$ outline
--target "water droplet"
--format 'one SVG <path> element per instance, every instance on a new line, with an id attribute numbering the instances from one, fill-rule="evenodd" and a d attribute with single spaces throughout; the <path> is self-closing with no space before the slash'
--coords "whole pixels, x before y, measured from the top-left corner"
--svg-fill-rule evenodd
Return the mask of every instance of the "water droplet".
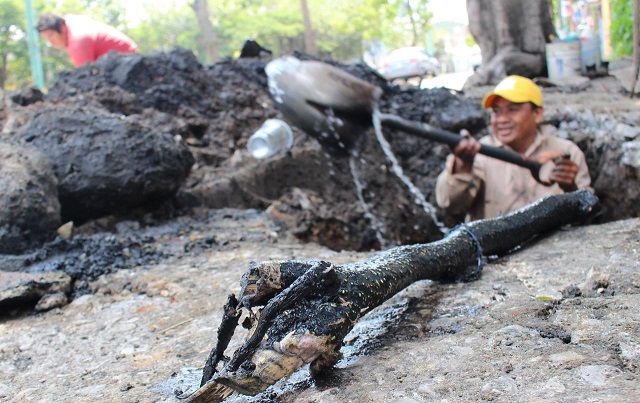
<path id="1" fill-rule="evenodd" d="M 380 112 L 376 106 L 373 113 L 373 124 L 378 142 L 388 160 L 390 161 L 392 170 L 395 174 L 406 186 L 415 198 L 415 203 L 420 206 L 438 227 L 443 234 L 447 233 L 448 229 L 437 217 L 435 207 L 428 202 L 422 193 L 411 181 L 404 173 L 402 168 L 393 152 L 389 143 L 384 137 L 382 133 L 382 128 L 380 118 Z M 383 167 L 386 171 L 386 166 Z"/>

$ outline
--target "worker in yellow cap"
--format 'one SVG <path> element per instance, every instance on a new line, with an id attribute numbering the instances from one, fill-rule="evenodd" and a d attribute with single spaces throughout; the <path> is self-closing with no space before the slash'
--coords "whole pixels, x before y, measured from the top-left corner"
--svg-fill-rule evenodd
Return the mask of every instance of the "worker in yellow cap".
<path id="1" fill-rule="evenodd" d="M 491 109 L 491 134 L 477 141 L 463 130 L 464 139 L 454 147 L 453 152 L 447 159 L 444 171 L 439 175 L 436 186 L 436 198 L 438 205 L 454 215 L 466 215 L 471 220 L 494 217 L 510 212 L 545 196 L 590 187 L 591 180 L 583 153 L 573 142 L 553 136 L 553 127 L 541 124 L 543 120 L 543 97 L 540 88 L 528 78 L 513 75 L 505 78 L 490 92 L 483 99 L 482 107 Z M 527 169 L 479 154 L 480 143 L 513 150 L 525 158 L 546 163 L 543 183 L 538 182 Z"/>

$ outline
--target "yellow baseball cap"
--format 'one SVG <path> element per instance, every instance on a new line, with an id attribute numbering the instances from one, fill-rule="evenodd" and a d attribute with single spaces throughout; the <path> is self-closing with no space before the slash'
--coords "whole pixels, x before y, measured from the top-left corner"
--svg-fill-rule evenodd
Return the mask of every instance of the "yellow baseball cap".
<path id="1" fill-rule="evenodd" d="M 483 108 L 490 108 L 497 96 L 501 97 L 509 101 L 516 103 L 520 103 L 531 102 L 540 107 L 543 103 L 543 99 L 541 89 L 531 80 L 525 77 L 514 75 L 512 75 L 507 77 L 498 83 L 494 90 L 485 95 L 482 104 Z"/>

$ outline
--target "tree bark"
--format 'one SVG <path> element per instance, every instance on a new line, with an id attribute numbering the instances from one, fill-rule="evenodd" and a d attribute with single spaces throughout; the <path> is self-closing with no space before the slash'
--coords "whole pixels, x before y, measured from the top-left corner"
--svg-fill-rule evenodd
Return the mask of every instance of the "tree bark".
<path id="1" fill-rule="evenodd" d="M 317 55 L 317 48 L 316 35 L 312 25 L 310 13 L 307 1 L 305 0 L 300 0 L 301 12 L 302 12 L 304 28 L 304 38 L 305 52 L 311 55 Z"/>
<path id="2" fill-rule="evenodd" d="M 397 247 L 378 254 L 367 260 L 357 263 L 335 266 L 327 262 L 268 262 L 255 265 L 243 276 L 238 307 L 234 311 L 264 306 L 248 316 L 253 332 L 249 339 L 217 375 L 215 367 L 205 366 L 203 386 L 188 399 L 192 402 L 207 402 L 218 401 L 234 391 L 254 396 L 282 378 L 288 376 L 305 363 L 309 363 L 312 376 L 330 368 L 338 361 L 343 339 L 362 316 L 414 282 L 425 279 L 444 281 L 475 278 L 480 273 L 483 255 L 502 255 L 525 242 L 561 226 L 587 218 L 594 212 L 599 201 L 593 193 L 584 190 L 567 194 L 548 197 L 506 216 L 474 222 L 453 231 L 445 239 L 433 243 Z M 226 346 L 229 340 L 225 337 L 218 341 L 210 356 L 220 356 L 220 346 Z M 230 321 L 223 319 L 223 327 Z M 225 307 L 225 318 L 230 310 Z"/>
<path id="3" fill-rule="evenodd" d="M 634 30 L 633 37 L 633 70 L 631 90 L 631 97 L 634 97 L 636 87 L 640 73 L 640 25 L 640 0 L 634 0 L 633 11 Z"/>
<path id="4" fill-rule="evenodd" d="M 542 0 L 531 2 L 523 0 L 467 0 L 467 9 L 469 17 L 469 30 L 480 47 L 482 56 L 482 64 L 479 70 L 465 83 L 465 87 L 480 85 L 495 84 L 507 75 L 516 74 L 531 77 L 542 75 L 545 71 L 545 45 L 555 33 L 551 17 L 549 0 Z"/>
<path id="5" fill-rule="evenodd" d="M 416 46 L 418 42 L 418 32 L 417 21 L 415 20 L 414 11 L 411 5 L 411 1 L 405 1 L 405 5 L 407 9 L 407 14 L 408 14 L 412 29 L 412 39 L 411 46 Z"/>
<path id="6" fill-rule="evenodd" d="M 194 0 L 190 7 L 194 10 L 200 30 L 198 37 L 198 44 L 206 62 L 215 62 L 219 57 L 219 49 L 217 37 L 210 19 L 209 9 L 207 0 Z"/>
<path id="7" fill-rule="evenodd" d="M 3 52 L 0 56 L 0 89 L 4 89 L 7 77 L 7 64 L 8 54 Z"/>

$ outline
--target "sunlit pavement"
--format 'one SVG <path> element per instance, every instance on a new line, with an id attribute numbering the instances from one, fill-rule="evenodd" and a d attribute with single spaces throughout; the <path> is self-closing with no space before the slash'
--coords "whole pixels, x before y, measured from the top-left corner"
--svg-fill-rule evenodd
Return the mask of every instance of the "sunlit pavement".
<path id="1" fill-rule="evenodd" d="M 420 86 L 421 88 L 426 89 L 442 87 L 460 91 L 468 77 L 469 77 L 473 74 L 472 70 L 464 72 L 459 72 L 442 74 L 435 77 L 427 78 L 423 79 Z"/>

